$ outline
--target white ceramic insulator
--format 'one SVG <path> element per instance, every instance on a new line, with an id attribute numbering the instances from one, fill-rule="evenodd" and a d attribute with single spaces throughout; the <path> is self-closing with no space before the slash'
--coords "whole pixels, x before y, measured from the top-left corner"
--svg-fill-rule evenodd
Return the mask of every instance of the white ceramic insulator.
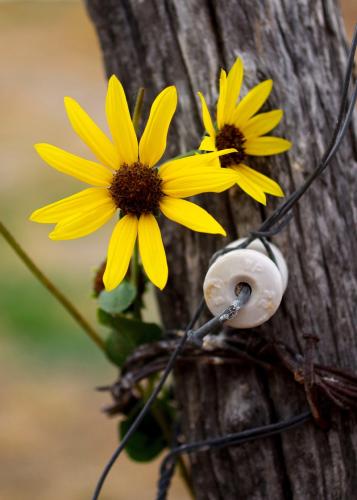
<path id="1" fill-rule="evenodd" d="M 282 253 L 279 248 L 275 245 L 269 242 L 270 248 L 274 256 L 282 278 L 283 286 L 283 294 L 285 291 L 287 286 L 288 280 L 288 270 L 286 262 L 284 257 Z M 247 248 L 260 252 L 269 257 L 266 249 L 261 240 L 256 239 L 251 242 Z M 234 247 L 238 246 L 246 240 L 246 238 L 241 238 L 227 245 L 227 248 Z"/>
<path id="2" fill-rule="evenodd" d="M 287 278 L 287 271 L 284 259 L 280 252 L 274 254 L 278 260 L 278 254 L 281 259 L 279 268 L 265 253 L 263 244 L 264 252 L 260 248 L 256 250 L 251 248 L 246 249 L 234 250 L 219 257 L 212 265 L 207 272 L 203 286 L 206 303 L 213 315 L 218 315 L 231 305 L 237 296 L 236 291 L 238 283 L 248 283 L 251 288 L 251 295 L 249 300 L 234 318 L 225 324 L 234 328 L 252 328 L 260 325 L 267 321 L 278 309 L 285 289 Z M 240 243 L 235 242 L 231 244 L 235 246 Z M 281 269 L 285 269 L 285 273 L 281 273 Z"/>

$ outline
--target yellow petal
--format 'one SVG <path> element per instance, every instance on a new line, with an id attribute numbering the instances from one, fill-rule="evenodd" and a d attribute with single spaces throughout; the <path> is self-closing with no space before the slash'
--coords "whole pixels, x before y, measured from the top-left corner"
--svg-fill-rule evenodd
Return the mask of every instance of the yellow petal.
<path id="1" fill-rule="evenodd" d="M 284 196 L 284 193 L 278 183 L 265 175 L 245 165 L 240 164 L 238 168 L 241 173 L 245 175 L 246 178 L 252 182 L 259 188 L 266 193 L 279 197 Z"/>
<path id="2" fill-rule="evenodd" d="M 216 151 L 215 141 L 209 136 L 205 136 L 201 142 L 199 149 L 203 151 Z"/>
<path id="3" fill-rule="evenodd" d="M 219 95 L 217 105 L 217 124 L 219 129 L 222 128 L 225 123 L 225 110 L 226 102 L 227 86 L 227 82 L 226 73 L 222 68 L 220 76 Z"/>
<path id="4" fill-rule="evenodd" d="M 108 87 L 106 99 L 106 113 L 108 124 L 116 146 L 119 156 L 119 162 L 122 163 L 132 164 L 138 160 L 138 143 L 128 106 L 124 90 L 121 83 L 115 75 L 112 75 L 108 83 Z"/>
<path id="5" fill-rule="evenodd" d="M 233 123 L 233 114 L 241 88 L 243 77 L 243 64 L 241 59 L 237 58 L 231 69 L 228 74 L 227 79 L 226 101 L 225 105 L 224 116 L 224 123 Z"/>
<path id="6" fill-rule="evenodd" d="M 272 80 L 267 80 L 257 85 L 251 90 L 248 93 L 240 102 L 236 108 L 233 114 L 233 123 L 239 128 L 243 128 L 250 117 L 252 117 L 262 106 L 268 97 L 272 89 L 273 84 Z"/>
<path id="7" fill-rule="evenodd" d="M 189 171 L 195 169 L 199 167 L 210 167 L 215 164 L 214 162 L 222 155 L 231 153 L 237 151 L 233 148 L 229 149 L 223 150 L 202 154 L 196 154 L 182 158 L 169 161 L 160 167 L 159 171 L 160 177 L 164 180 L 173 180 L 176 176 L 181 174 L 187 170 Z"/>
<path id="8" fill-rule="evenodd" d="M 197 92 L 201 102 L 202 112 L 202 117 L 203 123 L 207 132 L 210 136 L 212 138 L 216 137 L 215 136 L 215 131 L 210 114 L 208 109 L 207 104 L 203 95 L 201 92 Z"/>
<path id="9" fill-rule="evenodd" d="M 265 113 L 261 113 L 250 119 L 245 126 L 241 130 L 246 140 L 251 138 L 260 136 L 265 134 L 269 132 L 278 125 L 283 115 L 283 110 L 274 110 Z"/>
<path id="10" fill-rule="evenodd" d="M 168 276 L 168 269 L 165 251 L 162 240 L 160 229 L 155 217 L 151 214 L 142 214 L 140 217 L 138 227 L 138 238 L 140 254 L 143 266 L 147 275 L 154 285 L 155 285 L 162 290 L 166 284 Z"/>
<path id="11" fill-rule="evenodd" d="M 230 168 L 235 171 L 237 175 L 237 183 L 241 188 L 244 191 L 250 196 L 257 201 L 265 205 L 266 205 L 266 197 L 263 190 L 258 186 L 241 171 L 240 166 Z"/>
<path id="12" fill-rule="evenodd" d="M 259 156 L 265 156 L 277 154 L 282 153 L 290 149 L 293 144 L 289 141 L 283 138 L 268 136 L 264 136 L 247 140 L 244 146 L 246 154 L 250 155 Z"/>
<path id="13" fill-rule="evenodd" d="M 165 196 L 160 203 L 160 208 L 164 215 L 168 218 L 195 231 L 213 234 L 221 234 L 226 236 L 226 232 L 222 227 L 207 211 L 195 204 L 185 200 Z"/>
<path id="14" fill-rule="evenodd" d="M 94 232 L 102 226 L 112 218 L 117 209 L 112 199 L 108 197 L 95 205 L 82 211 L 76 212 L 70 216 L 61 220 L 56 226 L 53 232 L 50 233 L 49 237 L 54 240 L 66 240 L 79 238 Z"/>
<path id="15" fill-rule="evenodd" d="M 137 236 L 138 224 L 138 220 L 136 216 L 130 215 L 126 215 L 117 222 L 111 237 L 108 250 L 107 263 L 103 279 L 104 284 L 107 291 L 110 291 L 117 287 L 124 278 L 127 272 Z"/>
<path id="16" fill-rule="evenodd" d="M 111 171 L 105 167 L 97 163 L 84 159 L 52 145 L 48 144 L 36 144 L 35 149 L 42 159 L 49 165 L 59 171 L 86 183 L 101 187 L 106 187 L 110 185 L 113 175 Z"/>
<path id="17" fill-rule="evenodd" d="M 237 178 L 236 174 L 233 170 L 205 166 L 207 167 L 198 167 L 194 169 L 184 169 L 181 174 L 172 179 L 163 181 L 162 190 L 164 194 L 177 198 L 184 198 L 206 192 L 212 192 L 219 193 L 229 188 L 237 182 Z"/>
<path id="18" fill-rule="evenodd" d="M 90 210 L 99 203 L 110 196 L 107 189 L 94 188 L 90 188 L 43 207 L 33 212 L 30 217 L 30 220 L 39 223 L 57 223 L 62 219 L 67 218 L 78 212 Z"/>
<path id="19" fill-rule="evenodd" d="M 142 163 L 153 167 L 161 158 L 165 151 L 166 147 L 167 135 L 170 123 L 177 106 L 177 92 L 175 86 L 171 86 L 164 89 L 156 98 L 152 105 L 148 121 L 140 141 L 139 148 L 139 156 Z"/>
<path id="20" fill-rule="evenodd" d="M 118 154 L 114 145 L 83 109 L 73 98 L 65 97 L 64 101 L 68 117 L 74 130 L 88 147 L 91 149 L 100 162 L 112 168 L 117 168 L 119 164 Z"/>

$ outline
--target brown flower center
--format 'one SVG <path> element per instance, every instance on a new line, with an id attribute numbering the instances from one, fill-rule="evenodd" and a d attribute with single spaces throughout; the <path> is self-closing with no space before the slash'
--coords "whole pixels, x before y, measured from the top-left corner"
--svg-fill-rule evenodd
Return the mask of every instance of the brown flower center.
<path id="1" fill-rule="evenodd" d="M 222 128 L 217 134 L 215 143 L 218 150 L 221 150 L 229 148 L 235 148 L 238 152 L 220 156 L 220 162 L 222 167 L 228 167 L 240 164 L 244 160 L 246 155 L 244 146 L 245 138 L 238 128 L 233 125 L 226 124 Z"/>
<path id="2" fill-rule="evenodd" d="M 139 216 L 144 213 L 156 213 L 159 208 L 159 202 L 163 195 L 161 187 L 162 181 L 158 173 L 157 169 L 151 168 L 139 162 L 129 165 L 124 163 L 114 175 L 109 191 L 116 205 L 125 215 L 128 214 Z"/>

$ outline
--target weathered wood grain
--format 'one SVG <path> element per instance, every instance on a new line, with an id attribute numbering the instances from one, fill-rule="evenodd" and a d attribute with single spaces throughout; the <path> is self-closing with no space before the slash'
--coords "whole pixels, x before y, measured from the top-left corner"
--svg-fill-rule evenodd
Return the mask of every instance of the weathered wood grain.
<path id="1" fill-rule="evenodd" d="M 342 80 L 346 62 L 346 45 L 341 17 L 335 0 L 119 0 L 87 0 L 88 11 L 96 27 L 103 52 L 107 75 L 117 74 L 123 82 L 132 103 L 138 86 L 147 87 L 146 104 L 150 102 L 157 92 L 169 84 L 176 83 L 180 96 L 180 107 L 170 131 L 168 156 L 196 147 L 202 132 L 196 90 L 202 90 L 212 107 L 217 97 L 217 76 L 220 67 L 229 68 L 237 55 L 242 55 L 245 65 L 245 84 L 247 89 L 264 78 L 273 77 L 274 89 L 267 108 L 282 107 L 286 115 L 277 132 L 293 140 L 295 146 L 287 155 L 255 161 L 254 165 L 278 180 L 288 194 L 301 183 L 318 161 L 328 141 L 336 119 Z M 260 330 L 265 334 L 282 339 L 301 350 L 303 332 L 316 332 L 320 337 L 319 358 L 322 363 L 338 363 L 342 368 L 357 369 L 357 244 L 355 233 L 357 215 L 356 186 L 356 125 L 350 130 L 330 168 L 313 186 L 295 211 L 294 221 L 277 240 L 287 259 L 290 273 L 289 286 L 281 308 L 273 319 Z M 357 435 L 356 420 L 353 416 L 336 412 L 332 429 L 326 433 L 310 424 L 275 438 L 250 443 L 238 448 L 192 456 L 192 468 L 197 499 L 208 500 L 259 499 L 337 500 L 354 498 L 357 490 Z M 279 371 L 269 375 L 254 367 L 186 365 L 176 371 L 177 395 L 181 406 L 185 434 L 188 441 L 234 432 L 295 414 L 306 406 L 302 391 L 285 372 Z M 162 221 L 170 269 L 169 285 L 160 299 L 162 316 L 167 327 L 184 326 L 198 301 L 207 264 L 212 252 L 227 241 L 197 234 Z M 201 203 L 223 223 L 232 239 L 256 227 L 266 212 L 236 188 L 225 194 L 200 197 Z M 267 212 L 277 203 L 270 199 Z"/>

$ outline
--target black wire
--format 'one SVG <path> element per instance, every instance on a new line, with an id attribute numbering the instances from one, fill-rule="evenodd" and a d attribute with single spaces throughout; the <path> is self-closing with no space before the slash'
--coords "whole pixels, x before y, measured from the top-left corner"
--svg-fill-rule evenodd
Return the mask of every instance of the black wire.
<path id="1" fill-rule="evenodd" d="M 156 500 L 166 500 L 168 491 L 176 462 L 177 456 L 185 453 L 189 454 L 195 452 L 201 452 L 209 450 L 218 449 L 228 446 L 236 446 L 256 439 L 269 437 L 301 425 L 312 419 L 312 412 L 308 411 L 286 420 L 276 423 L 258 427 L 233 434 L 228 434 L 224 436 L 182 445 L 175 448 L 170 451 L 163 460 L 160 467 L 160 478 L 158 484 L 158 491 Z"/>
<path id="2" fill-rule="evenodd" d="M 292 217 L 290 211 L 293 207 L 305 193 L 313 182 L 326 168 L 338 149 L 351 121 L 357 97 L 357 85 L 355 84 L 350 102 L 348 105 L 348 91 L 353 70 L 354 59 L 357 43 L 357 26 L 356 24 L 352 43 L 349 51 L 347 67 L 345 75 L 338 117 L 332 138 L 319 164 L 313 171 L 301 187 L 295 191 L 263 222 L 258 231 L 254 231 L 245 241 L 235 247 L 225 248 L 215 253 L 210 260 L 210 266 L 220 256 L 234 250 L 248 247 L 254 239 L 261 238 L 264 245 L 263 238 L 275 235 L 283 229 L 290 221 Z M 157 500 L 166 500 L 168 490 L 174 470 L 175 463 L 174 457 L 180 453 L 204 450 L 230 445 L 239 444 L 258 437 L 267 437 L 288 428 L 289 420 L 286 427 L 277 424 L 247 431 L 235 436 L 226 436 L 217 440 L 210 440 L 181 446 L 172 450 L 167 456 L 162 463 Z M 304 422 L 312 416 L 308 413 L 297 417 L 298 421 L 292 424 L 294 426 Z"/>
<path id="3" fill-rule="evenodd" d="M 357 25 L 356 25 L 352 42 L 348 56 L 348 61 L 343 86 L 341 101 L 336 125 L 329 145 L 326 150 L 320 163 L 310 175 L 303 185 L 289 196 L 282 205 L 275 210 L 263 223 L 259 230 L 263 232 L 268 230 L 280 220 L 297 202 L 310 186 L 315 179 L 319 176 L 328 165 L 330 161 L 336 152 L 347 130 L 347 128 L 351 120 L 357 95 L 357 85 L 355 85 L 352 97 L 346 116 L 344 117 L 348 99 L 348 91 L 353 71 L 354 58 L 357 44 Z"/>
<path id="4" fill-rule="evenodd" d="M 158 384 L 148 399 L 140 412 L 132 424 L 104 469 L 97 484 L 92 500 L 98 500 L 102 488 L 106 478 L 112 467 L 119 456 L 124 449 L 127 443 L 139 426 L 146 414 L 149 410 L 160 392 L 170 373 L 176 360 L 183 348 L 187 340 L 189 332 L 197 321 L 203 310 L 204 306 L 204 298 L 202 297 L 198 306 L 192 318 L 187 326 L 186 330 L 180 341 L 171 356 Z"/>
<path id="5" fill-rule="evenodd" d="M 271 245 L 267 239 L 265 237 L 259 236 L 259 239 L 263 245 L 266 251 L 268 256 L 278 268 L 279 269 L 276 258 L 271 247 Z"/>
<path id="6" fill-rule="evenodd" d="M 326 160 L 324 168 L 326 168 L 327 164 L 334 155 L 336 152 L 346 132 L 352 118 L 352 116 L 355 106 L 357 98 L 357 84 L 356 84 L 353 91 L 351 101 L 350 103 L 347 111 L 345 120 L 342 126 L 338 136 Z"/>
<path id="7" fill-rule="evenodd" d="M 357 45 L 357 24 L 356 24 L 352 41 L 348 56 L 346 75 L 344 80 L 341 101 L 340 109 L 338 118 L 337 123 L 341 123 L 342 121 L 343 115 L 346 108 L 347 100 L 348 96 L 348 92 L 350 81 L 353 71 L 355 53 Z M 328 154 L 327 157 L 328 159 Z"/>
<path id="8" fill-rule="evenodd" d="M 253 231 L 252 230 L 250 234 L 255 238 L 269 238 L 274 236 L 281 232 L 291 221 L 293 217 L 293 213 L 292 212 L 288 212 L 282 219 L 280 223 L 279 224 L 275 224 L 275 227 L 267 231 L 263 231 L 257 230 Z"/>
<path id="9" fill-rule="evenodd" d="M 275 235 L 283 229 L 291 219 L 292 215 L 288 213 L 304 194 L 313 182 L 326 168 L 337 151 L 346 133 L 351 120 L 357 98 L 357 83 L 354 87 L 350 103 L 348 104 L 348 91 L 353 72 L 354 59 L 357 45 L 357 26 L 356 24 L 351 46 L 348 55 L 347 67 L 343 83 L 341 101 L 339 109 L 337 122 L 330 142 L 319 164 L 309 176 L 302 186 L 293 192 L 263 223 L 257 231 L 253 231 L 250 237 L 240 245 L 235 247 L 226 248 L 215 253 L 210 263 L 221 255 L 239 248 L 245 248 L 255 239 L 260 236 L 267 237 Z M 281 221 L 282 221 L 278 227 L 274 227 Z"/>
<path id="10" fill-rule="evenodd" d="M 162 480 L 162 488 L 168 490 L 170 486 L 172 478 L 175 472 L 176 460 L 170 460 L 170 462 L 166 465 L 165 469 L 165 473 L 161 476 L 161 480 L 159 477 L 159 485 Z M 180 427 L 177 422 L 176 426 L 174 438 L 174 443 L 172 443 L 171 450 L 176 449 L 178 443 L 177 439 L 179 435 L 180 431 Z M 162 467 L 162 465 L 161 464 L 160 471 Z"/>
<path id="11" fill-rule="evenodd" d="M 248 300 L 252 291 L 248 285 L 243 285 L 233 304 L 216 317 L 206 323 L 196 331 L 191 330 L 201 314 L 205 303 L 202 297 L 193 317 L 187 326 L 185 332 L 171 356 L 157 386 L 151 394 L 147 401 L 108 462 L 103 471 L 98 482 L 92 499 L 97 500 L 107 476 L 115 462 L 118 458 L 129 440 L 135 432 L 160 392 L 170 373 L 177 358 L 181 352 L 188 338 L 201 345 L 201 338 L 214 330 L 218 324 L 221 325 L 226 321 L 232 318 Z"/>

